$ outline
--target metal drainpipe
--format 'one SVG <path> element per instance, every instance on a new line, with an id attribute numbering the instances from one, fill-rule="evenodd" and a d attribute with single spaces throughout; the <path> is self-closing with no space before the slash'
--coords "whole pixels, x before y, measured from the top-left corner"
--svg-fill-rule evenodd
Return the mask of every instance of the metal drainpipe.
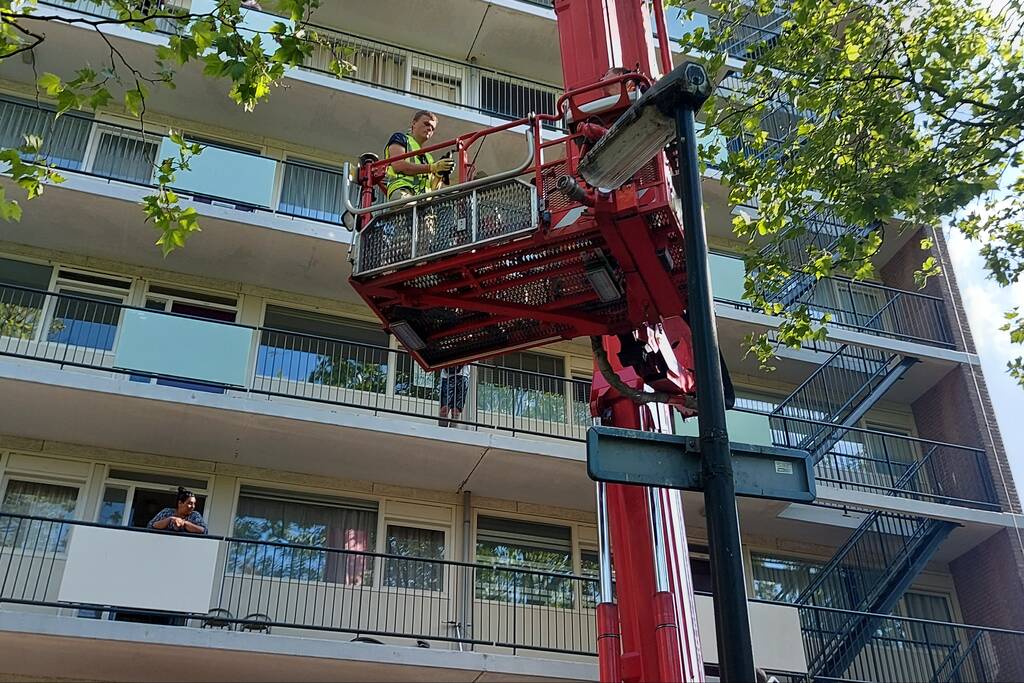
<path id="1" fill-rule="evenodd" d="M 459 628 L 462 638 L 470 638 L 471 599 L 473 594 L 474 574 L 474 568 L 463 566 L 463 584 L 461 588 L 461 606 L 459 618 Z M 471 491 L 463 491 L 463 532 L 461 562 L 472 564 L 473 560 L 472 553 L 473 548 L 471 535 L 472 527 L 472 514 Z M 460 642 L 458 650 L 463 651 L 464 647 Z M 472 650 L 471 644 L 468 649 Z"/>

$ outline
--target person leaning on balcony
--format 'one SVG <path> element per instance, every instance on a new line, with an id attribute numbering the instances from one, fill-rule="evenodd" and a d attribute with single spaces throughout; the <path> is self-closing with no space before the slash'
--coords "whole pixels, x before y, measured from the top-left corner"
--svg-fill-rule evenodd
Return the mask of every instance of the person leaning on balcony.
<path id="1" fill-rule="evenodd" d="M 442 174 L 450 174 L 455 165 L 453 159 L 443 159 L 435 161 L 429 152 L 397 161 L 387 167 L 386 175 L 387 197 L 390 200 L 400 199 L 423 193 L 435 188 L 440 182 Z M 395 157 L 419 150 L 426 144 L 435 132 L 438 122 L 437 115 L 423 109 L 414 114 L 409 132 L 396 132 L 390 138 L 385 148 L 385 158 Z"/>
<path id="2" fill-rule="evenodd" d="M 195 510 L 196 504 L 196 496 L 190 491 L 178 486 L 176 501 L 176 506 L 172 508 L 164 508 L 151 520 L 147 526 L 152 529 L 163 530 L 186 533 L 203 534 L 208 533 L 208 526 L 201 514 Z"/>

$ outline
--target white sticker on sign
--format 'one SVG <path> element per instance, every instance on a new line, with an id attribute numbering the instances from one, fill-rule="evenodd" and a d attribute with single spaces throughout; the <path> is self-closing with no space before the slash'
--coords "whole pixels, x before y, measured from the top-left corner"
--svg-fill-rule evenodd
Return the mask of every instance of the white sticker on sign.
<path id="1" fill-rule="evenodd" d="M 776 474 L 782 474 L 789 475 L 793 474 L 793 468 L 792 463 L 785 461 L 774 461 L 775 468 Z"/>

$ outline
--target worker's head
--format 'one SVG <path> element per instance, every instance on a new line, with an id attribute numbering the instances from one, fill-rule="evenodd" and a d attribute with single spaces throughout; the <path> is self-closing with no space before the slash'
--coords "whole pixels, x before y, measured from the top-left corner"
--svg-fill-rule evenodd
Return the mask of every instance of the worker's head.
<path id="1" fill-rule="evenodd" d="M 438 120 L 435 114 L 426 110 L 421 110 L 416 112 L 413 118 L 410 129 L 413 138 L 421 145 L 428 141 L 433 134 L 437 126 Z"/>
<path id="2" fill-rule="evenodd" d="M 622 67 L 615 66 L 608 69 L 601 80 L 619 77 L 630 73 L 630 71 Z M 606 96 L 616 95 L 620 93 L 622 87 L 620 83 L 605 86 L 603 90 Z M 625 82 L 625 87 L 627 92 L 632 92 L 636 90 L 636 82 L 631 80 Z"/>

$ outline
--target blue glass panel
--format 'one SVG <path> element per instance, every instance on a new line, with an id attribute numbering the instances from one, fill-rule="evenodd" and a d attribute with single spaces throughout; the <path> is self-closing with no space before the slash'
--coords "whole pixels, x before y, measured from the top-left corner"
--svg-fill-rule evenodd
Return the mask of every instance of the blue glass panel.
<path id="1" fill-rule="evenodd" d="M 121 335 L 115 355 L 115 367 L 171 378 L 188 378 L 215 385 L 242 386 L 246 384 L 248 359 L 254 330 L 238 326 L 172 315 L 152 311 L 130 310 L 125 312 Z"/>

